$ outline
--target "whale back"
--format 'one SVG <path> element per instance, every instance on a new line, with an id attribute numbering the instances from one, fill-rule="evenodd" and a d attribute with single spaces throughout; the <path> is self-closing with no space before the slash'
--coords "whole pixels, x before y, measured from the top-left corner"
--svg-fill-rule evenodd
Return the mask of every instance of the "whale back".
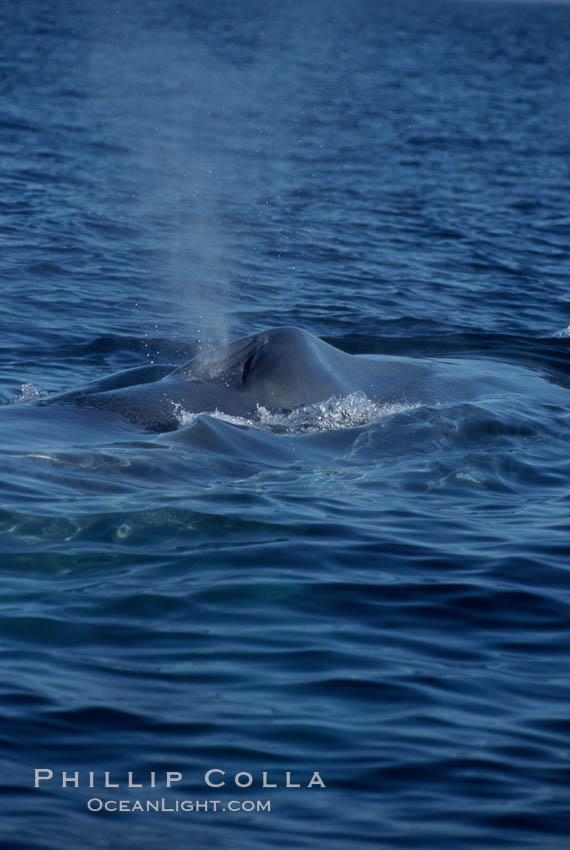
<path id="1" fill-rule="evenodd" d="M 135 424 L 150 430 L 170 430 L 178 428 L 187 413 L 217 412 L 245 418 L 255 417 L 261 408 L 273 412 L 288 412 L 300 407 L 361 391 L 377 402 L 426 394 L 431 370 L 405 358 L 388 357 L 374 358 L 347 354 L 305 331 L 294 327 L 285 327 L 242 338 L 218 349 L 203 351 L 181 367 L 159 366 L 127 371 L 55 398 L 50 401 L 69 402 L 115 412 Z"/>

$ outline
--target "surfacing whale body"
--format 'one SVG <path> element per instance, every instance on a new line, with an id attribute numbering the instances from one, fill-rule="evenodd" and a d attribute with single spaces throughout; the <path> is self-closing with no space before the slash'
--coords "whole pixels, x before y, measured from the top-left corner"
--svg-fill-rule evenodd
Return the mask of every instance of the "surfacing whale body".
<path id="1" fill-rule="evenodd" d="M 294 327 L 283 327 L 246 337 L 231 343 L 220 350 L 201 353 L 182 366 L 164 365 L 131 369 L 92 383 L 81 389 L 57 395 L 42 403 L 69 403 L 89 406 L 118 413 L 137 426 L 154 431 L 173 430 L 181 426 L 181 413 L 199 413 L 218 412 L 246 419 L 258 418 L 260 407 L 272 413 L 291 411 L 304 406 L 361 391 L 372 401 L 383 403 L 416 403 L 435 402 L 467 397 L 464 376 L 456 374 L 457 367 L 403 357 L 351 355 L 343 352 L 309 333 Z M 471 384 L 478 379 L 471 372 Z M 485 386 L 490 381 L 485 370 Z"/>

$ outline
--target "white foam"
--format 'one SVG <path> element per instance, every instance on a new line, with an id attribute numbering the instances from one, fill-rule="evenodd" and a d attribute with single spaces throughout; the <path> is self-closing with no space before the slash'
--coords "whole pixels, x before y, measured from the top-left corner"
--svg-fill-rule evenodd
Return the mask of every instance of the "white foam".
<path id="1" fill-rule="evenodd" d="M 301 407 L 289 412 L 273 413 L 258 404 L 256 417 L 249 419 L 242 417 L 228 415 L 217 410 L 208 414 L 222 421 L 244 427 L 252 427 L 276 433 L 313 433 L 323 431 L 344 429 L 364 426 L 385 417 L 417 408 L 420 404 L 402 404 L 392 403 L 382 404 L 371 401 L 363 392 L 357 392 L 341 397 L 334 396 L 325 401 Z M 192 425 L 202 413 L 189 413 L 178 403 L 174 408 L 175 415 L 181 426 Z"/>
<path id="2" fill-rule="evenodd" d="M 554 333 L 554 337 L 557 338 L 569 338 L 570 336 L 570 324 L 569 326 L 558 331 Z"/>
<path id="3" fill-rule="evenodd" d="M 10 400 L 9 404 L 17 404 L 31 402 L 39 399 L 44 395 L 38 387 L 31 383 L 25 383 L 21 385 L 20 392 Z"/>

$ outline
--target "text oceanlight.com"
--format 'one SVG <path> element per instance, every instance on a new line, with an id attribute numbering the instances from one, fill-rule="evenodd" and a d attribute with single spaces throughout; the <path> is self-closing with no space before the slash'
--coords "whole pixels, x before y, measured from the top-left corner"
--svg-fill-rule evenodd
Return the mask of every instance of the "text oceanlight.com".
<path id="1" fill-rule="evenodd" d="M 227 801 L 217 800 L 168 800 L 164 798 L 151 800 L 119 800 L 111 799 L 105 800 L 95 797 L 87 801 L 87 809 L 92 812 L 155 812 L 159 813 L 174 812 L 192 813 L 209 812 L 271 812 L 271 800 L 245 800 L 241 801 L 231 800 Z"/>

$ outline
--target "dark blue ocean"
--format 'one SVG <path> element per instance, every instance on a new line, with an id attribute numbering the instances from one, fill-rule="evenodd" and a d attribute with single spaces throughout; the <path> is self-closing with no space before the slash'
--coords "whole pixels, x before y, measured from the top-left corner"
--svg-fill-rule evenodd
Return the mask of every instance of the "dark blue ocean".
<path id="1" fill-rule="evenodd" d="M 538 2 L 203 0 L 5 0 L 0 9 L 0 226 L 0 637 L 2 850 L 206 850 L 361 850 L 564 849 L 570 842 L 570 309 L 570 3 Z M 461 368 L 466 397 L 416 399 L 413 390 L 393 405 L 373 405 L 362 394 L 256 422 L 210 413 L 183 416 L 173 432 L 152 431 L 101 411 L 45 403 L 52 395 L 136 366 L 184 362 L 239 337 L 292 324 L 353 355 L 408 356 L 435 368 Z M 489 376 L 489 390 L 472 396 L 474 376 Z"/>

